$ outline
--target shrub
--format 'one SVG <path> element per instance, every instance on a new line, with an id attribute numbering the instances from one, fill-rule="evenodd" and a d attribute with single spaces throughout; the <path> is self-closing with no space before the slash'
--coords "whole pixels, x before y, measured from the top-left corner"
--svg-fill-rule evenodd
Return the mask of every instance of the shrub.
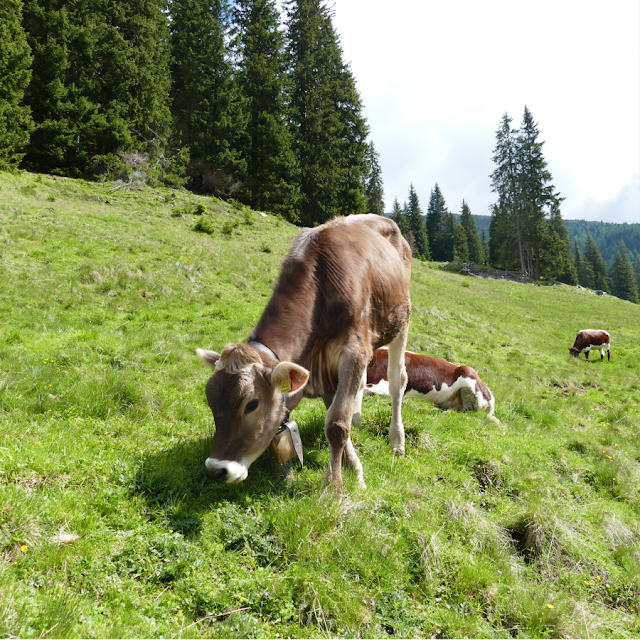
<path id="1" fill-rule="evenodd" d="M 210 235 L 215 232 L 215 228 L 211 219 L 209 216 L 203 216 L 196 222 L 193 228 L 195 231 L 209 234 Z"/>

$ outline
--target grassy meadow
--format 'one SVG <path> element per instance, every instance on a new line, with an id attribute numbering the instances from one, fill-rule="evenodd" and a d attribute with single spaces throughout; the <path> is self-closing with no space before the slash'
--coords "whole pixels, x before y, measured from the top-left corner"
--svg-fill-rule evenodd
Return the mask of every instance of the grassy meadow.
<path id="1" fill-rule="evenodd" d="M 284 253 L 298 230 L 279 219 L 183 191 L 138 189 L 27 174 L 0 174 L 0 637 L 85 637 L 257 638 L 264 637 L 639 637 L 640 628 L 640 306 L 563 286 L 545 287 L 467 278 L 415 260 L 412 287 L 413 313 L 408 349 L 474 366 L 496 397 L 497 425 L 481 415 L 446 412 L 415 398 L 404 403 L 407 457 L 394 458 L 387 442 L 390 399 L 365 397 L 362 426 L 352 436 L 364 466 L 367 489 L 358 488 L 353 472 L 346 470 L 344 500 L 320 493 L 329 452 L 323 434 L 324 407 L 320 401 L 304 401 L 295 413 L 305 448 L 304 468 L 296 462 L 286 478 L 266 454 L 253 464 L 247 481 L 231 487 L 214 484 L 204 474 L 214 423 L 203 392 L 208 373 L 194 353 L 197 346 L 221 350 L 227 342 L 245 340 L 268 300 Z M 612 334 L 612 361 L 578 362 L 567 353 L 579 328 L 604 328 Z"/>

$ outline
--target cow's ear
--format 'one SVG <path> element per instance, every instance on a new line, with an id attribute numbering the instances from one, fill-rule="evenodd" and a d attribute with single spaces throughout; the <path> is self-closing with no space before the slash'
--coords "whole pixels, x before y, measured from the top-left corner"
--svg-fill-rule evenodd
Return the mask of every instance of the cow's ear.
<path id="1" fill-rule="evenodd" d="M 204 349 L 199 348 L 195 350 L 197 354 L 206 365 L 213 369 L 214 369 L 217 362 L 221 356 L 216 352 Z"/>
<path id="2" fill-rule="evenodd" d="M 271 382 L 274 387 L 278 387 L 284 393 L 292 393 L 303 388 L 306 384 L 309 378 L 309 372 L 304 368 L 292 362 L 280 362 L 273 370 L 271 374 Z"/>

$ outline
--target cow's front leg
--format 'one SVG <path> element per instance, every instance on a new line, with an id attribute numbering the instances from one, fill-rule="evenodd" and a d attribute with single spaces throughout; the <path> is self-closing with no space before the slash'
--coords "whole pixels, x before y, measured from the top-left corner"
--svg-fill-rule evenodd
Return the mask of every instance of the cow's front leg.
<path id="1" fill-rule="evenodd" d="M 363 375 L 366 371 L 366 356 L 358 352 L 350 353 L 345 351 L 340 361 L 338 380 L 338 387 L 327 413 L 325 424 L 325 432 L 329 443 L 330 457 L 328 468 L 324 481 L 325 486 L 331 484 L 337 488 L 340 495 L 342 491 L 342 481 L 341 466 L 344 453 L 346 461 L 354 467 L 360 484 L 364 484 L 362 466 L 358 458 L 350 438 L 350 429 L 356 400 L 360 387 Z"/>

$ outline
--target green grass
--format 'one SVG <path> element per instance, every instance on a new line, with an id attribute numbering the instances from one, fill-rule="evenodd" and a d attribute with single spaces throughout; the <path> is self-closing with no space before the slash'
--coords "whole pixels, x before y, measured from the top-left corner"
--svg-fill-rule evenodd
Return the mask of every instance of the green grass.
<path id="1" fill-rule="evenodd" d="M 480 415 L 446 413 L 413 398 L 404 404 L 408 456 L 397 460 L 386 443 L 391 404 L 387 398 L 365 397 L 363 427 L 352 432 L 369 488 L 360 490 L 352 471 L 346 470 L 344 500 L 321 495 L 321 483 L 328 460 L 321 402 L 305 401 L 295 413 L 305 446 L 305 465 L 285 480 L 266 454 L 252 466 L 248 480 L 234 487 L 209 483 L 203 474 L 214 425 L 203 392 L 208 374 L 194 353 L 196 347 L 220 349 L 228 342 L 245 340 L 269 298 L 282 258 L 297 230 L 274 217 L 170 189 L 112 190 L 113 186 L 24 174 L 0 174 L 0 635 L 27 637 L 637 637 L 640 633 L 640 378 L 640 307 L 612 298 L 601 298 L 566 287 L 540 287 L 468 278 L 438 270 L 437 265 L 414 262 L 410 349 L 473 366 L 496 395 L 499 426 Z M 612 333 L 612 362 L 578 362 L 567 354 L 578 329 L 603 327 Z M 59 534 L 76 534 L 77 540 L 61 545 Z"/>

